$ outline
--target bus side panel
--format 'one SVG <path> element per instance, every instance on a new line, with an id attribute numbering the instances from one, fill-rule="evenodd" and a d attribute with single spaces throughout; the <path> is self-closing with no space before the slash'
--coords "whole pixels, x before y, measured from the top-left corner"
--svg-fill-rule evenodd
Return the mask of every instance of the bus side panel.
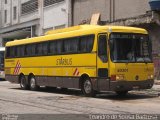
<path id="1" fill-rule="evenodd" d="M 96 72 L 97 74 L 96 67 L 96 53 L 86 53 L 82 54 L 64 55 L 53 56 L 33 57 L 27 58 L 29 57 L 23 58 L 10 59 L 6 60 L 6 71 L 7 75 L 15 76 L 16 75 L 17 76 L 15 79 L 17 82 L 14 82 L 14 83 L 18 83 L 18 77 L 18 75 L 22 73 L 23 74 L 26 76 L 28 76 L 32 73 L 35 77 L 39 86 L 51 86 L 56 87 L 75 88 L 80 88 L 79 81 L 81 75 L 86 74 L 91 78 L 92 77 L 96 77 Z M 13 81 L 13 79 L 6 77 L 8 78 L 7 80 L 11 82 L 13 82 Z M 17 67 L 17 65 L 21 66 L 22 67 Z M 28 77 L 25 78 L 28 79 Z"/>

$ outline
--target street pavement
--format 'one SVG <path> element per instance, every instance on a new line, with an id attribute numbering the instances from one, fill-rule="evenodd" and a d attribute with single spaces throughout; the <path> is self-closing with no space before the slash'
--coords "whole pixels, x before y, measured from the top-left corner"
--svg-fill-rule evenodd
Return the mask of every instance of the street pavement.
<path id="1" fill-rule="evenodd" d="M 7 81 L 0 81 L 0 113 L 5 116 L 7 114 L 14 114 L 18 115 L 19 118 L 28 119 L 29 116 L 31 120 L 32 119 L 36 119 L 34 116 L 34 118 L 31 116 L 35 114 L 37 115 L 38 113 L 38 118 L 39 120 L 49 118 L 49 114 L 52 120 L 53 116 L 58 115 L 57 118 L 62 117 L 62 118 L 68 115 L 69 115 L 68 119 L 75 118 L 80 119 L 89 118 L 89 115 L 96 114 L 110 114 L 108 115 L 117 114 L 127 114 L 125 115 L 134 114 L 160 114 L 160 86 L 159 84 L 155 84 L 152 89 L 147 90 L 135 91 L 131 91 L 127 96 L 123 97 L 118 96 L 114 93 L 105 93 L 97 95 L 95 98 L 84 97 L 81 92 L 82 91 L 76 90 L 74 90 L 70 89 L 66 91 L 62 91 L 61 89 L 52 90 L 48 90 L 44 88 L 42 88 L 38 91 L 21 90 L 18 84 L 12 84 Z M 25 116 L 21 116 L 23 113 Z M 73 116 L 76 115 L 78 116 Z"/>

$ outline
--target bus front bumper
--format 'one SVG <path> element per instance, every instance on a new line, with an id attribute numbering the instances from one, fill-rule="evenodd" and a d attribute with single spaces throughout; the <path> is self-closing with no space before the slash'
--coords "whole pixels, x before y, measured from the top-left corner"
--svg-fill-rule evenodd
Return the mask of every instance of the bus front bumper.
<path id="1" fill-rule="evenodd" d="M 137 90 L 144 89 L 148 89 L 152 88 L 153 84 L 154 84 L 154 80 L 145 80 L 143 81 L 110 81 L 110 91 L 124 91 Z"/>

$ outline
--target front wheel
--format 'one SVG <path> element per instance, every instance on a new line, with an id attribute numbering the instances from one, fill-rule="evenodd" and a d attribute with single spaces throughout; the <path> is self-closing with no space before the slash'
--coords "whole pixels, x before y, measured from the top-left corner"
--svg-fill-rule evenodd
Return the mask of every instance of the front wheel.
<path id="1" fill-rule="evenodd" d="M 32 76 L 30 79 L 30 89 L 34 91 L 38 90 L 39 88 L 39 86 L 37 85 L 35 77 Z"/>
<path id="2" fill-rule="evenodd" d="M 93 86 L 90 79 L 88 78 L 85 80 L 84 81 L 82 85 L 82 91 L 85 96 L 90 97 L 94 97 L 95 95 L 95 91 L 93 90 Z"/>

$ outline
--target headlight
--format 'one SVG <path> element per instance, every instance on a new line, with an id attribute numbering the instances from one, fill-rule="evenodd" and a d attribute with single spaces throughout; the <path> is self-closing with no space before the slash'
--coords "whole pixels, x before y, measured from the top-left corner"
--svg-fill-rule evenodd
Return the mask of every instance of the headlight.
<path id="1" fill-rule="evenodd" d="M 124 80 L 125 79 L 124 75 L 116 75 L 116 80 Z"/>
<path id="2" fill-rule="evenodd" d="M 154 75 L 148 75 L 148 79 L 154 79 Z"/>

